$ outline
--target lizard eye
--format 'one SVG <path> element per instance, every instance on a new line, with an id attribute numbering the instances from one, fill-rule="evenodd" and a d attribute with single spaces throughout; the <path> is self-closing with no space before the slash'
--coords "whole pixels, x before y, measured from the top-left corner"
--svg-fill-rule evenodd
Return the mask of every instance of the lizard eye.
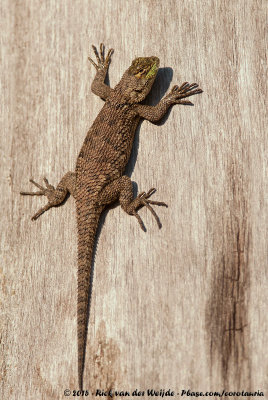
<path id="1" fill-rule="evenodd" d="M 135 75 L 137 78 L 141 78 L 147 71 L 147 69 L 145 68 L 140 68 L 135 74 Z"/>

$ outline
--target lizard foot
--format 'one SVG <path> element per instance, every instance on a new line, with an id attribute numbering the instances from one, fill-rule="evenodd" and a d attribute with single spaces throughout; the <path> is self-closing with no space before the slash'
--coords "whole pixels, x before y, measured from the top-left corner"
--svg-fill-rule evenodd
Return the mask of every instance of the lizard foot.
<path id="1" fill-rule="evenodd" d="M 198 88 L 198 84 L 196 83 L 189 84 L 188 82 L 184 82 L 180 87 L 176 85 L 173 87 L 169 95 L 172 100 L 173 100 L 172 103 L 175 104 L 193 105 L 193 103 L 189 101 L 185 100 L 182 100 L 182 99 L 193 95 L 202 93 L 203 91 L 202 89 Z"/>
<path id="2" fill-rule="evenodd" d="M 35 192 L 23 192 L 25 191 L 20 192 L 21 195 L 40 196 L 44 195 L 48 198 L 48 202 L 44 207 L 40 208 L 36 214 L 30 219 L 35 220 L 42 214 L 50 208 L 61 203 L 62 201 L 61 190 L 60 192 L 53 187 L 55 186 L 50 185 L 47 179 L 45 177 L 44 179 L 44 183 L 45 181 L 46 188 L 42 186 L 30 178 L 30 182 L 34 184 L 36 187 L 40 189 L 39 191 Z"/>
<path id="3" fill-rule="evenodd" d="M 96 69 L 97 71 L 101 69 L 106 69 L 107 71 L 110 62 L 111 60 L 111 56 L 114 50 L 113 49 L 109 49 L 108 53 L 105 59 L 104 54 L 104 45 L 102 42 L 100 45 L 100 49 L 99 53 L 94 45 L 92 45 L 93 50 L 97 60 L 97 65 L 89 56 L 88 59 L 93 65 Z"/>
<path id="4" fill-rule="evenodd" d="M 159 228 L 161 228 L 161 223 L 159 219 L 159 218 L 154 210 L 150 204 L 155 205 L 168 207 L 166 203 L 162 202 L 149 200 L 150 196 L 155 193 L 156 189 L 155 188 L 151 188 L 147 193 L 145 192 L 140 193 L 125 209 L 128 214 L 133 215 L 136 217 L 142 230 L 146 230 L 142 220 L 138 213 L 137 212 L 138 209 L 144 206 L 148 208 L 150 210 L 154 217 L 157 223 Z"/>

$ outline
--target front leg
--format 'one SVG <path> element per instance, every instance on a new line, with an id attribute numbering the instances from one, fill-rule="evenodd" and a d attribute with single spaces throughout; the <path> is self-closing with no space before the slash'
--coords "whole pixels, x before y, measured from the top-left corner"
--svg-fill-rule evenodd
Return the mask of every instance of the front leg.
<path id="1" fill-rule="evenodd" d="M 179 87 L 177 85 L 172 88 L 171 92 L 167 95 L 155 106 L 150 106 L 138 104 L 136 107 L 136 110 L 139 116 L 143 118 L 152 122 L 158 121 L 164 117 L 170 106 L 174 104 L 193 105 L 193 103 L 189 101 L 183 99 L 190 96 L 204 92 L 200 89 L 197 89 L 199 84 L 194 83 L 190 85 L 187 81 Z"/>
<path id="2" fill-rule="evenodd" d="M 104 54 L 104 46 L 102 42 L 100 45 L 100 50 L 99 54 L 96 48 L 96 47 L 92 45 L 93 50 L 95 54 L 97 61 L 97 65 L 89 56 L 88 58 L 95 68 L 96 68 L 97 72 L 91 86 L 91 89 L 93 93 L 105 100 L 110 96 L 112 90 L 109 86 L 104 83 L 105 79 L 111 59 L 111 56 L 113 52 L 113 49 L 110 49 L 105 59 Z"/>

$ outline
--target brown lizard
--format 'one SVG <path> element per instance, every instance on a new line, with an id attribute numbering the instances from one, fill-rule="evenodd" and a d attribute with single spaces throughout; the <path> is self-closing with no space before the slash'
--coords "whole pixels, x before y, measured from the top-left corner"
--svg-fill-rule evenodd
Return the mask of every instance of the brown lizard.
<path id="1" fill-rule="evenodd" d="M 155 192 L 154 188 L 140 194 L 134 199 L 132 183 L 129 177 L 123 174 L 131 153 L 136 127 L 141 118 L 154 122 L 160 120 L 172 105 L 176 104 L 193 105 L 184 98 L 203 92 L 196 83 L 190 84 L 186 82 L 179 87 L 175 86 L 155 107 L 141 104 L 150 91 L 157 74 L 160 60 L 155 56 L 135 58 L 132 63 L 114 89 L 105 84 L 105 80 L 113 49 L 104 58 L 104 45 L 101 43 L 99 54 L 95 46 L 92 46 L 97 60 L 97 64 L 89 57 L 97 72 L 91 87 L 93 93 L 105 100 L 105 103 L 87 134 L 77 159 L 75 172 L 66 173 L 56 188 L 49 184 L 48 180 L 44 177 L 45 188 L 33 180 L 29 180 L 40 190 L 36 192 L 20 192 L 24 195 L 45 195 L 49 201 L 31 219 L 36 220 L 40 215 L 52 207 L 57 206 L 63 202 L 68 193 L 74 196 L 76 203 L 78 239 L 78 287 L 77 310 L 78 360 L 78 374 L 80 391 L 83 387 L 83 372 L 84 368 L 89 307 L 89 299 L 94 241 L 101 213 L 107 205 L 117 200 L 126 213 L 136 217 L 142 229 L 145 229 L 137 210 L 144 206 L 150 210 L 160 227 L 160 223 L 152 205 L 166 206 L 164 202 L 153 201 L 148 198 Z"/>

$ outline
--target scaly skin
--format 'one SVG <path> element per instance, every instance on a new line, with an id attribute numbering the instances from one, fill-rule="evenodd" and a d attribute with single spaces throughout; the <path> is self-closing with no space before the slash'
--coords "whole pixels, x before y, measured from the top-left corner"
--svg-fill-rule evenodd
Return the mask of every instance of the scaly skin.
<path id="1" fill-rule="evenodd" d="M 192 84 L 185 82 L 180 87 L 176 86 L 154 107 L 140 104 L 150 91 L 156 76 L 160 60 L 156 57 L 136 58 L 124 74 L 117 86 L 113 89 L 104 83 L 113 50 L 109 50 L 108 55 L 104 59 L 104 47 L 101 43 L 99 54 L 96 48 L 92 46 L 97 60 L 97 64 L 89 57 L 97 72 L 91 87 L 92 91 L 106 101 L 104 105 L 87 134 L 77 160 L 75 172 L 68 172 L 62 179 L 56 189 L 44 178 L 46 188 L 31 180 L 30 181 L 39 188 L 39 192 L 20 192 L 24 195 L 45 195 L 48 199 L 48 203 L 31 218 L 35 221 L 41 214 L 50 208 L 63 202 L 68 192 L 74 196 L 76 201 L 78 237 L 78 288 L 77 311 L 78 357 L 78 373 L 80 390 L 83 388 L 83 375 L 86 345 L 86 338 L 89 309 L 89 295 L 91 283 L 92 257 L 94 242 L 100 216 L 105 207 L 118 199 L 121 206 L 125 212 L 136 217 L 143 230 L 144 225 L 136 210 L 145 205 L 152 213 L 161 228 L 160 222 L 151 205 L 167 206 L 164 202 L 153 201 L 148 198 L 156 191 L 152 188 L 147 193 L 142 192 L 134 200 L 132 183 L 129 177 L 123 174 L 130 156 L 136 128 L 141 117 L 153 122 L 160 120 L 166 113 L 170 106 L 177 104 L 193 105 L 184 98 L 203 92 L 196 83 Z"/>

